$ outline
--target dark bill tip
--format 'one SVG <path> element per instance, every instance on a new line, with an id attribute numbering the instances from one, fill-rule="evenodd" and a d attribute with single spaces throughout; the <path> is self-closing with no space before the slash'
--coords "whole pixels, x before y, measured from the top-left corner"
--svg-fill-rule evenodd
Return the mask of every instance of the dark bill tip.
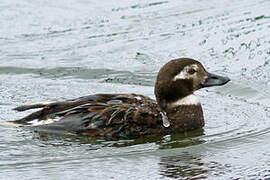
<path id="1" fill-rule="evenodd" d="M 225 84 L 229 82 L 231 80 L 227 77 L 221 76 L 209 73 L 208 72 L 208 76 L 204 83 L 203 82 L 202 87 L 220 86 Z"/>

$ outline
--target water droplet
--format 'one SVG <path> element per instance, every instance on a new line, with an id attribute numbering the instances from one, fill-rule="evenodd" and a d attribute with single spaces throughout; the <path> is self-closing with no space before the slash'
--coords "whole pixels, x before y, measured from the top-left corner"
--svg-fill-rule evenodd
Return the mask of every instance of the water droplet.
<path id="1" fill-rule="evenodd" d="M 168 117 L 167 117 L 165 112 L 161 112 L 160 114 L 162 115 L 163 126 L 165 127 L 169 127 L 170 125 L 170 123 Z"/>

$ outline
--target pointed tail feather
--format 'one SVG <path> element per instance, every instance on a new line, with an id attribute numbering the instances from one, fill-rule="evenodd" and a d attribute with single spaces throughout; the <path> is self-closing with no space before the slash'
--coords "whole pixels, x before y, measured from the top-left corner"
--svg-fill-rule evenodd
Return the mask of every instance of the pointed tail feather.
<path id="1" fill-rule="evenodd" d="M 35 112 L 34 112 L 28 115 L 27 116 L 20 119 L 19 120 L 11 121 L 10 122 L 17 124 L 28 125 L 30 121 L 34 120 L 35 119 L 40 119 L 42 116 L 44 111 L 43 110 L 43 109 L 40 110 Z M 52 104 L 53 103 L 47 102 L 39 102 L 37 103 L 27 104 L 20 106 L 17 107 L 12 110 L 21 111 L 19 112 L 29 110 L 31 109 L 43 108 Z"/>
<path id="2" fill-rule="evenodd" d="M 30 109 L 43 108 L 48 105 L 52 103 L 49 102 L 39 102 L 37 103 L 27 104 L 20 106 L 17 107 L 12 110 L 21 111 L 25 111 Z"/>
<path id="3" fill-rule="evenodd" d="M 42 110 L 41 110 L 34 112 L 23 118 L 13 121 L 8 121 L 16 124 L 28 125 L 30 121 L 32 121 L 36 119 L 40 119 L 42 116 L 43 115 Z"/>

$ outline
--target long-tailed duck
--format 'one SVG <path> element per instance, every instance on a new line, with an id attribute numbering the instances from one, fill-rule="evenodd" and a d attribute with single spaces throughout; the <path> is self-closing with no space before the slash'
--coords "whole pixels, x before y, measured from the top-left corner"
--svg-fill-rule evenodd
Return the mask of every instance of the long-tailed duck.
<path id="1" fill-rule="evenodd" d="M 229 77 L 224 77 L 208 73 L 204 68 L 201 63 L 195 60 L 187 58 L 179 58 L 168 62 L 161 68 L 158 74 L 155 85 L 155 91 L 156 101 L 140 94 L 96 94 L 59 102 L 25 104 L 14 109 L 20 111 L 38 108 L 43 108 L 21 119 L 12 122 L 17 124 L 33 126 L 38 131 L 61 132 L 95 137 L 116 138 L 134 138 L 147 135 L 160 134 L 166 134 L 189 131 L 202 128 L 204 124 L 203 110 L 199 100 L 193 93 L 200 88 L 206 87 L 223 85 L 230 81 Z"/>

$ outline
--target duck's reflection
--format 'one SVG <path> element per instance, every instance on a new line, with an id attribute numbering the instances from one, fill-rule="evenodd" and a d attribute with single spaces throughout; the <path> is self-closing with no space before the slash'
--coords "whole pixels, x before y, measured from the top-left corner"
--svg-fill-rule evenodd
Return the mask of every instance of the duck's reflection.
<path id="1" fill-rule="evenodd" d="M 192 176 L 192 179 L 201 179 L 206 178 L 205 174 L 207 173 L 207 168 L 206 170 L 204 164 L 202 161 L 200 157 L 202 156 L 197 156 L 186 151 L 183 152 L 178 152 L 174 155 L 164 157 L 164 156 L 160 158 L 159 167 L 160 165 L 160 175 L 172 178 L 181 179 L 190 179 Z M 197 138 L 205 133 L 201 130 L 199 131 L 194 131 L 188 134 L 182 134 L 174 135 L 167 137 L 163 137 L 168 140 L 167 141 L 160 144 L 160 148 L 163 149 L 171 149 L 187 147 L 200 144 L 204 142 L 201 138 Z"/>
<path id="2" fill-rule="evenodd" d="M 48 143 L 53 142 L 57 140 L 65 142 L 77 142 L 81 144 L 89 144 L 89 146 L 93 146 L 100 145 L 100 148 L 105 147 L 125 147 L 129 146 L 149 143 L 153 143 L 157 145 L 159 149 L 170 149 L 175 148 L 186 147 L 203 143 L 204 141 L 198 137 L 204 134 L 204 131 L 201 129 L 197 130 L 184 133 L 175 134 L 171 135 L 149 136 L 136 139 L 122 140 L 117 140 L 97 139 L 93 139 L 86 136 L 77 136 L 65 134 L 58 134 L 47 132 L 33 132 L 34 138 L 37 138 L 43 142 Z"/>
<path id="3" fill-rule="evenodd" d="M 74 147 L 75 144 L 78 144 L 79 146 L 86 145 L 88 150 L 94 150 L 106 148 L 111 147 L 111 151 L 115 151 L 115 158 L 118 154 L 118 148 L 132 146 L 128 152 L 134 151 L 133 147 L 138 151 L 138 146 L 134 146 L 132 145 L 139 145 L 141 144 L 140 148 L 144 149 L 144 144 L 153 144 L 149 146 L 154 149 L 156 148 L 158 149 L 149 152 L 158 153 L 162 153 L 156 158 L 160 158 L 158 164 L 158 174 L 165 177 L 180 179 L 202 179 L 207 177 L 209 169 L 202 159 L 201 151 L 193 153 L 186 149 L 192 148 L 193 145 L 198 145 L 203 143 L 205 141 L 200 137 L 204 134 L 203 130 L 197 130 L 195 131 L 186 133 L 162 136 L 154 136 L 145 138 L 141 138 L 133 140 L 125 140 L 111 141 L 99 139 L 89 139 L 88 137 L 68 136 L 64 136 L 60 137 L 55 135 L 38 133 L 38 136 L 35 136 L 43 143 L 53 145 L 61 146 L 66 145 Z M 162 150 L 155 151 L 160 148 Z M 103 152 L 106 154 L 106 151 Z"/>
<path id="4" fill-rule="evenodd" d="M 186 152 L 182 154 L 177 156 L 175 156 L 161 157 L 160 164 L 159 162 L 160 170 L 160 175 L 172 178 L 181 179 L 191 179 L 189 178 L 196 179 L 201 179 L 206 178 L 206 174 L 208 170 L 206 169 L 204 164 L 201 160 L 200 157 L 196 157 L 189 154 L 189 153 Z"/>

